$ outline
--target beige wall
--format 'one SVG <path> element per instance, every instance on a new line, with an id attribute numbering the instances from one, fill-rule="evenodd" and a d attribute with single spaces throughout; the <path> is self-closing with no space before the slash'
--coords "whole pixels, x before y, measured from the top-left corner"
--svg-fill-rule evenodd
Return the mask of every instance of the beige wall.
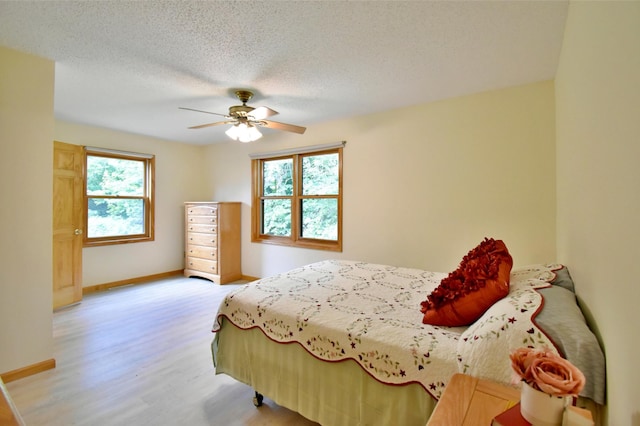
<path id="1" fill-rule="evenodd" d="M 54 62 L 0 47 L 0 195 L 0 364 L 0 374 L 53 358 L 52 319 L 52 148 L 53 130 Z"/>
<path id="2" fill-rule="evenodd" d="M 463 254 L 485 236 L 505 239 L 517 265 L 558 260 L 569 265 L 576 282 L 577 292 L 606 348 L 608 376 L 608 424 L 640 426 L 640 371 L 632 367 L 640 350 L 636 330 L 635 301 L 639 298 L 637 250 L 640 210 L 640 142 L 640 107 L 639 2 L 571 2 L 556 84 L 545 82 L 479 94 L 372 115 L 310 126 L 305 136 L 273 133 L 254 144 L 225 143 L 201 148 L 63 122 L 53 122 L 53 63 L 0 47 L 0 163 L 2 203 L 0 257 L 0 373 L 52 358 L 51 313 L 51 140 L 157 154 L 157 242 L 84 249 L 84 285 L 92 285 L 182 268 L 182 201 L 196 199 L 236 200 L 243 202 L 243 274 L 264 277 L 306 263 L 334 257 L 357 259 L 443 271 L 454 268 Z M 348 140 L 344 153 L 345 178 L 344 253 L 278 247 L 250 243 L 250 153 L 337 141 Z"/>
<path id="3" fill-rule="evenodd" d="M 640 425 L 640 370 L 636 367 L 640 348 L 638 311 L 640 266 L 638 259 L 640 233 L 640 2 L 571 2 L 556 82 L 558 181 L 558 260 L 569 265 L 576 283 L 577 291 L 586 310 L 594 320 L 606 350 L 608 380 L 608 424 L 617 426 Z"/>
<path id="4" fill-rule="evenodd" d="M 152 154 L 156 155 L 155 184 L 156 206 L 155 215 L 155 241 L 152 242 L 83 248 L 83 287 L 112 282 L 182 269 L 183 265 L 184 241 L 183 202 L 195 199 L 201 199 L 205 193 L 206 186 L 202 178 L 204 166 L 202 158 L 203 147 L 160 140 L 143 136 L 64 122 L 56 120 L 55 129 L 55 140 L 78 145 L 91 146 Z"/>
<path id="5" fill-rule="evenodd" d="M 263 277 L 314 261 L 330 258 L 345 258 L 443 271 L 454 269 L 463 255 L 486 236 L 504 239 L 518 265 L 555 261 L 555 156 L 554 93 L 552 81 L 495 91 L 345 120 L 310 126 L 304 135 L 273 133 L 252 144 L 228 143 L 208 146 L 206 182 L 211 183 L 210 198 L 225 201 L 234 200 L 243 202 L 243 274 Z M 281 247 L 250 242 L 250 153 L 339 141 L 348 141 L 344 153 L 344 251 L 340 253 Z"/>

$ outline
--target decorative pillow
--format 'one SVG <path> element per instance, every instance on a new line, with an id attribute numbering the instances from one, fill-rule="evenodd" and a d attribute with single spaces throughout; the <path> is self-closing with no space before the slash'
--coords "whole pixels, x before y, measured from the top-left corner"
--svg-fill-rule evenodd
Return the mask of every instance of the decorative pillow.
<path id="1" fill-rule="evenodd" d="M 445 326 L 465 326 L 474 322 L 490 307 L 497 301 L 505 297 L 509 292 L 509 285 L 510 273 L 513 263 L 512 257 L 503 241 L 486 238 L 480 244 L 464 256 L 458 268 L 441 281 L 440 285 L 421 304 L 421 311 L 424 315 L 422 323 L 427 324 Z"/>
<path id="2" fill-rule="evenodd" d="M 553 285 L 559 286 L 571 291 L 571 292 L 575 292 L 574 284 L 569 272 L 566 266 L 564 266 L 560 269 L 555 271 L 556 277 L 552 282 Z"/>
<path id="3" fill-rule="evenodd" d="M 577 367 L 585 374 L 587 381 L 580 395 L 585 396 L 592 399 L 600 404 L 604 404 L 605 398 L 605 364 L 604 355 L 595 334 L 591 331 L 577 302 L 575 293 L 565 287 L 554 285 L 537 290 L 544 297 L 544 307 L 534 319 L 537 324 L 551 340 L 563 356 Z"/>

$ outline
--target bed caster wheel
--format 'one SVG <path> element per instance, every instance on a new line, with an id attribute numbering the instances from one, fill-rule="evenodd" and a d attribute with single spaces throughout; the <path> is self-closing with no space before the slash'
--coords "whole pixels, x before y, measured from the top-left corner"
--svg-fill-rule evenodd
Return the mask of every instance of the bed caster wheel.
<path id="1" fill-rule="evenodd" d="M 254 396 L 253 401 L 254 406 L 258 407 L 262 406 L 264 396 L 256 391 Z"/>

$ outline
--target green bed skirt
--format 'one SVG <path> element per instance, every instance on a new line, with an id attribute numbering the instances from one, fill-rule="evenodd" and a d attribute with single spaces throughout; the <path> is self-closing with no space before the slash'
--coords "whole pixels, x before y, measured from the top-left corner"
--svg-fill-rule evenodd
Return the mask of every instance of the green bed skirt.
<path id="1" fill-rule="evenodd" d="M 327 426 L 387 425 L 424 426 L 437 403 L 420 384 L 414 383 L 400 386 L 384 384 L 371 377 L 353 360 L 334 362 L 321 361 L 312 356 L 297 343 L 281 344 L 268 339 L 259 329 L 241 330 L 225 320 L 221 330 L 217 332 L 212 347 L 216 374 L 226 374 L 252 387 L 257 391 L 282 406 L 297 412 L 311 420 Z"/>

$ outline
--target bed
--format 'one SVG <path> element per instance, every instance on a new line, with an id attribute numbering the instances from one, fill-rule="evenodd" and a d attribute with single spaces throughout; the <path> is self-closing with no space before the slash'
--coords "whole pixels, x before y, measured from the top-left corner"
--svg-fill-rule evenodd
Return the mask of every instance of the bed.
<path id="1" fill-rule="evenodd" d="M 520 346 L 550 347 L 562 354 L 584 372 L 588 380 L 580 398 L 595 405 L 604 403 L 604 357 L 597 340 L 589 329 L 577 304 L 570 275 L 562 265 L 531 265 L 511 269 L 508 295 L 493 304 L 473 324 L 456 327 L 423 325 L 420 304 L 448 274 L 422 270 L 347 260 L 330 260 L 315 263 L 245 285 L 229 293 L 220 305 L 213 328 L 212 353 L 217 374 L 226 374 L 252 387 L 256 392 L 323 425 L 425 425 L 451 376 L 458 372 L 513 385 L 508 353 Z"/>

